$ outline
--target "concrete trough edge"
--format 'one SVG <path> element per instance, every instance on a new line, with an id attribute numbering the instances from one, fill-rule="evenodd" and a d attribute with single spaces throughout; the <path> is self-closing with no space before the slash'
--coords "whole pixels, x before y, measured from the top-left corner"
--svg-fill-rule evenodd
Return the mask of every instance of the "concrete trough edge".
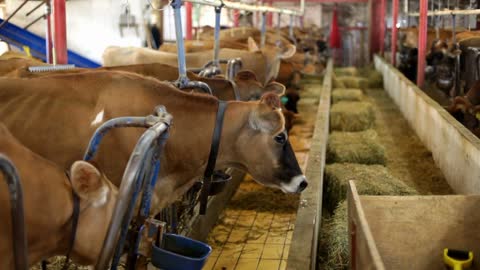
<path id="1" fill-rule="evenodd" d="M 297 216 L 291 244 L 290 246 L 286 269 L 291 270 L 303 270 L 309 269 L 314 270 L 316 266 L 317 251 L 321 218 L 323 186 L 323 179 L 325 164 L 326 149 L 329 131 L 329 118 L 331 99 L 333 64 L 331 58 L 328 63 L 323 83 L 323 88 L 320 95 L 318 109 L 315 123 L 315 127 L 311 143 L 311 147 L 309 152 L 305 174 L 309 182 L 308 188 L 301 194 L 300 201 L 300 205 L 297 211 Z"/>
<path id="2" fill-rule="evenodd" d="M 426 147 L 431 151 L 436 164 L 443 172 L 449 184 L 454 191 L 459 194 L 480 194 L 480 139 L 478 138 L 454 118 L 441 106 L 433 100 L 395 68 L 378 55 L 375 55 L 374 60 L 375 68 L 383 74 L 384 88 L 388 94 L 394 101 L 402 113 Z"/>

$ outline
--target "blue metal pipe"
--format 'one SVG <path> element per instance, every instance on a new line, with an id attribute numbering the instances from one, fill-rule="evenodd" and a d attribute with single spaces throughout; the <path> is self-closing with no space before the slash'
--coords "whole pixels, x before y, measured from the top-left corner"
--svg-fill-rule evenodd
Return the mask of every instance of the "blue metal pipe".
<path id="1" fill-rule="evenodd" d="M 181 19 L 181 10 L 182 0 L 172 0 L 171 5 L 173 8 L 174 13 L 175 31 L 176 35 L 177 53 L 178 66 L 179 72 L 179 76 L 178 81 L 179 87 L 182 87 L 188 80 L 186 67 L 185 52 L 183 36 L 182 24 Z"/>
<path id="2" fill-rule="evenodd" d="M 262 13 L 262 17 L 261 34 L 261 47 L 262 49 L 265 47 L 266 35 L 265 37 L 266 31 L 266 17 L 267 13 L 265 12 Z"/>

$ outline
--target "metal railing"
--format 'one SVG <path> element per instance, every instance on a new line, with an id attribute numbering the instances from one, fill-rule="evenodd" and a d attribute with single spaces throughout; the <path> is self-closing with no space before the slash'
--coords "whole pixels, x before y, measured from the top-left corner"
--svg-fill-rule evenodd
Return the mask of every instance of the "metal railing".
<path id="1" fill-rule="evenodd" d="M 150 204 L 150 198 L 152 194 L 152 190 L 155 185 L 160 167 L 160 155 L 168 135 L 168 128 L 172 122 L 172 117 L 163 106 L 158 106 L 155 110 L 155 115 L 143 117 L 122 117 L 113 119 L 106 122 L 98 128 L 91 140 L 84 156 L 85 161 L 93 158 L 105 134 L 112 129 L 122 127 L 144 127 L 149 129 L 140 137 L 127 164 L 120 186 L 118 196 L 118 201 L 116 202 L 112 217 L 99 259 L 95 269 L 107 269 L 110 261 L 113 258 L 111 269 L 116 269 L 125 243 L 135 207 L 137 204 L 139 193 L 143 195 L 140 202 L 140 210 L 135 223 L 135 229 L 140 229 L 149 214 Z"/>
<path id="2" fill-rule="evenodd" d="M 229 9 L 233 9 L 249 11 L 256 12 L 278 13 L 297 16 L 303 16 L 305 8 L 305 0 L 300 0 L 300 9 L 286 9 L 273 7 L 271 6 L 246 4 L 244 3 L 227 1 L 215 0 L 183 0 L 186 2 L 194 3 L 198 4 L 211 6 L 218 7 L 222 6 Z"/>

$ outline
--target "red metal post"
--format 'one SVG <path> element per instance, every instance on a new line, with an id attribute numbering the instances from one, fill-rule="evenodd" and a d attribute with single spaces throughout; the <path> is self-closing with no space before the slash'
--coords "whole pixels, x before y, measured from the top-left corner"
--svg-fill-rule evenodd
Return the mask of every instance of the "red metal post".
<path id="1" fill-rule="evenodd" d="M 192 40 L 193 34 L 192 35 L 193 30 L 192 23 L 192 6 L 193 6 L 191 2 L 185 2 L 186 20 L 186 31 L 185 38 L 188 40 Z"/>
<path id="2" fill-rule="evenodd" d="M 397 34 L 398 30 L 396 26 L 397 24 L 398 18 L 399 4 L 399 0 L 392 0 L 392 24 L 391 45 L 391 62 L 394 67 L 396 64 L 397 40 Z"/>
<path id="3" fill-rule="evenodd" d="M 380 53 L 383 57 L 384 53 L 384 46 L 385 44 L 384 39 L 385 41 L 386 25 L 385 17 L 386 9 L 386 0 L 380 0 L 380 8 L 379 12 L 380 26 L 380 32 L 379 41 L 380 49 Z"/>
<path id="4" fill-rule="evenodd" d="M 267 25 L 268 27 L 272 27 L 273 25 L 273 13 L 269 12 L 267 15 Z M 273 0 L 268 0 L 268 2 L 267 2 L 269 6 L 272 6 L 273 4 Z"/>
<path id="5" fill-rule="evenodd" d="M 427 32 L 427 20 L 428 4 L 428 0 L 420 0 L 419 24 L 418 50 L 417 81 L 417 86 L 422 87 L 424 83 L 425 67 L 426 58 Z"/>
<path id="6" fill-rule="evenodd" d="M 372 58 L 375 53 L 379 52 L 380 48 L 379 39 L 380 41 L 380 6 L 379 1 L 372 0 L 371 3 L 371 16 L 369 20 L 370 34 L 370 55 Z"/>
<path id="7" fill-rule="evenodd" d="M 66 7 L 65 0 L 53 0 L 53 5 L 54 27 L 54 33 L 53 42 L 55 50 L 56 60 L 56 64 L 67 64 L 68 62 L 67 46 L 66 25 Z"/>
<path id="8" fill-rule="evenodd" d="M 239 10 L 233 10 L 233 21 L 234 27 L 238 27 L 239 26 L 239 22 L 240 14 Z"/>

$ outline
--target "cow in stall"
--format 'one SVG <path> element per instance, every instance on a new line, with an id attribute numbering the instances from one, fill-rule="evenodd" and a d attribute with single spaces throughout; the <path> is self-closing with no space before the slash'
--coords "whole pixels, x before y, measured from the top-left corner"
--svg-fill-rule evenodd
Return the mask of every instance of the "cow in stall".
<path id="1" fill-rule="evenodd" d="M 256 43 L 253 39 L 249 39 L 248 45 L 249 51 L 238 50 L 225 48 L 219 50 L 219 59 L 231 59 L 241 57 L 243 68 L 253 71 L 257 76 L 260 81 L 264 84 L 268 83 L 271 79 L 275 79 L 278 74 L 281 59 L 287 59 L 293 56 L 296 50 L 295 46 L 289 45 L 283 48 L 279 48 L 259 49 Z M 108 47 L 103 54 L 103 62 L 105 66 L 131 65 L 136 64 L 159 63 L 166 64 L 172 66 L 178 66 L 177 54 L 157 51 L 145 48 L 123 47 Z M 185 56 L 187 66 L 191 68 L 200 68 L 213 59 L 213 50 L 204 52 L 190 53 Z"/>
<path id="2" fill-rule="evenodd" d="M 4 125 L 0 123 L 0 152 L 8 157 L 14 164 L 18 171 L 22 188 L 23 197 L 25 228 L 28 246 L 28 265 L 32 266 L 41 260 L 58 255 L 66 255 L 72 245 L 70 257 L 77 265 L 95 265 L 101 250 L 117 199 L 118 192 L 116 187 L 95 166 L 83 161 L 76 161 L 70 166 L 61 167 L 29 150 L 16 139 Z M 0 268 L 5 270 L 14 269 L 14 256 L 12 246 L 14 241 L 19 241 L 19 239 L 13 239 L 9 197 L 8 189 L 4 187 L 0 189 L 0 252 Z M 71 244 L 74 201 L 74 195 L 78 196 L 80 209 L 75 237 L 77 241 Z M 63 170 L 68 168 L 70 179 Z M 4 176 L 0 174 L 0 179 L 4 182 Z"/>
<path id="3" fill-rule="evenodd" d="M 454 117 L 477 136 L 480 137 L 480 80 L 477 81 L 464 96 L 458 96 L 454 98 L 452 104 L 446 108 Z"/>
<path id="4" fill-rule="evenodd" d="M 125 72 L 99 71 L 28 79 L 8 78 L 0 78 L 0 117 L 16 137 L 29 148 L 65 168 L 74 160 L 81 158 L 93 132 L 100 125 L 109 119 L 121 116 L 140 116 L 149 115 L 155 107 L 162 103 L 175 118 L 161 160 L 162 167 L 152 200 L 152 214 L 156 214 L 189 190 L 203 172 L 207 163 L 219 101 L 215 97 L 182 92 L 167 83 L 161 82 L 155 79 Z M 259 101 L 251 102 L 228 101 L 221 137 L 216 169 L 231 167 L 248 172 L 256 181 L 267 186 L 278 188 L 287 193 L 300 192 L 306 188 L 307 182 L 301 171 L 285 131 L 285 119 L 280 110 L 281 101 L 276 94 L 266 93 Z M 138 129 L 118 129 L 112 131 L 105 137 L 96 160 L 115 185 L 119 185 L 123 171 L 134 146 L 143 131 Z"/>

